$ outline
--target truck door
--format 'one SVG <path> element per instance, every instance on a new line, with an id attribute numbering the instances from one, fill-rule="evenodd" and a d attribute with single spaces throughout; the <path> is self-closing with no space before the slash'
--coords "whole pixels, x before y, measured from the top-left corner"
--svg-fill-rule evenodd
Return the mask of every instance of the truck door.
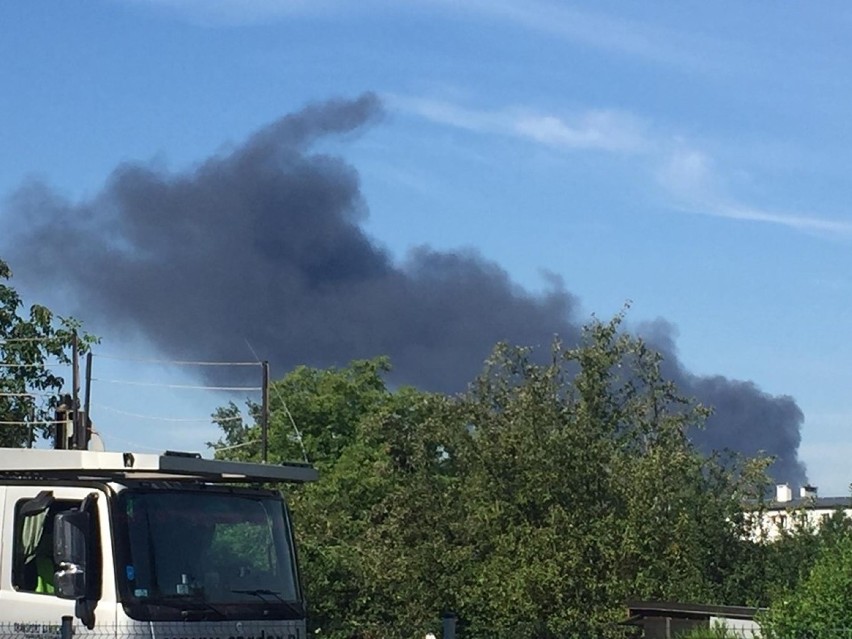
<path id="1" fill-rule="evenodd" d="M 106 495 L 96 489 L 76 486 L 33 486 L 11 485 L 6 487 L 2 541 L 0 552 L 0 621 L 4 626 L 10 623 L 14 634 L 22 635 L 27 639 L 54 639 L 63 615 L 75 615 L 75 602 L 58 598 L 54 592 L 53 575 L 58 567 L 53 564 L 53 524 L 56 514 L 79 507 L 85 497 L 94 492 L 98 494 L 93 525 L 96 537 L 96 565 L 91 576 L 96 578 L 100 595 L 96 611 L 97 632 L 104 635 L 112 634 L 116 623 L 115 588 Z M 84 630 L 75 619 L 75 630 Z"/>

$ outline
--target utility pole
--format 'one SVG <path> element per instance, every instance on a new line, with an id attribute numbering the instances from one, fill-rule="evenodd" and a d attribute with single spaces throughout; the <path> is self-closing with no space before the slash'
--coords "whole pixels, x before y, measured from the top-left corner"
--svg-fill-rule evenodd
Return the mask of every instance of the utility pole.
<path id="1" fill-rule="evenodd" d="M 79 395 L 80 391 L 79 339 L 75 330 L 72 336 L 72 404 L 73 426 L 72 443 L 71 447 L 76 450 L 84 450 L 86 447 L 86 437 L 84 420 L 80 409 L 81 407 Z"/>
<path id="2" fill-rule="evenodd" d="M 88 449 L 90 439 L 92 430 L 92 423 L 90 417 L 91 383 L 93 355 L 90 349 L 86 356 L 85 382 L 83 416 L 84 424 L 84 430 L 83 449 Z"/>
<path id="3" fill-rule="evenodd" d="M 263 463 L 268 462 L 268 445 L 269 407 L 269 361 L 262 361 L 262 409 L 261 422 L 262 434 L 261 457 Z"/>

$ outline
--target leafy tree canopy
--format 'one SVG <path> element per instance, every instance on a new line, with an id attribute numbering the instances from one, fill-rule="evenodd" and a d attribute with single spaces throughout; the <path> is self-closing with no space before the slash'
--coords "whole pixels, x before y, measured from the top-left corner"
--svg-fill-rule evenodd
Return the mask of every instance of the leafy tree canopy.
<path id="1" fill-rule="evenodd" d="M 79 323 L 72 319 L 57 317 L 43 305 L 32 305 L 26 314 L 22 316 L 23 300 L 9 282 L 13 274 L 7 264 L 0 259 L 0 423 L 0 446 L 24 446 L 31 442 L 36 432 L 47 435 L 49 428 L 45 423 L 53 419 L 52 410 L 56 405 L 64 384 L 64 379 L 53 372 L 52 367 L 70 364 L 71 347 L 75 332 L 79 329 Z M 81 335 L 79 342 L 81 353 L 95 341 L 91 336 Z"/>
<path id="2" fill-rule="evenodd" d="M 271 450 L 278 457 L 301 457 L 293 424 L 299 428 L 305 451 L 321 468 L 321 481 L 291 492 L 315 633 L 332 637 L 412 637 L 438 631 L 441 611 L 452 610 L 460 616 L 465 637 L 512 637 L 623 636 L 623 604 L 629 597 L 741 604 L 761 596 L 761 585 L 751 582 L 753 547 L 740 503 L 762 491 L 766 461 L 702 455 L 688 442 L 687 431 L 702 427 L 708 410 L 683 397 L 661 376 L 659 355 L 620 329 L 620 315 L 609 322 L 592 322 L 577 348 L 555 343 L 548 362 L 539 364 L 526 350 L 500 344 L 467 392 L 458 396 L 425 393 L 412 388 L 388 389 L 382 380 L 389 363 L 383 358 L 332 370 L 297 369 L 274 385 Z M 233 447 L 224 453 L 246 458 L 256 454 L 257 425 L 242 424 L 233 405 L 217 413 L 224 435 L 217 445 Z"/>
<path id="3" fill-rule="evenodd" d="M 828 638 L 846 636 L 852 626 L 852 533 L 845 524 L 840 530 L 835 529 L 819 545 L 819 553 L 809 573 L 793 588 L 780 594 L 760 620 L 764 635 L 773 639 L 785 639 L 789 637 L 811 637 Z"/>

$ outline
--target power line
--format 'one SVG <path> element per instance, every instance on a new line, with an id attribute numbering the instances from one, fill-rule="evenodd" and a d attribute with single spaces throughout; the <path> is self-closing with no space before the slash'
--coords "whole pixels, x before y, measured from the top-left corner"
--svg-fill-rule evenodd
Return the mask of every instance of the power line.
<path id="1" fill-rule="evenodd" d="M 119 437 L 115 437 L 111 435 L 110 438 L 130 445 L 140 450 L 144 450 L 160 452 L 162 451 L 162 448 L 156 448 L 144 445 L 125 439 Z"/>
<path id="2" fill-rule="evenodd" d="M 63 364 L 46 364 L 42 363 L 38 364 L 35 363 L 31 364 L 27 364 L 7 362 L 0 362 L 0 367 L 17 368 L 38 368 L 45 369 L 49 366 L 66 366 Z"/>
<path id="3" fill-rule="evenodd" d="M 40 392 L 6 392 L 0 391 L 0 397 L 28 397 L 32 398 L 41 397 L 56 397 L 58 393 Z"/>
<path id="4" fill-rule="evenodd" d="M 125 416 L 140 419 L 144 419 L 154 421 L 160 421 L 180 423 L 207 423 L 227 421 L 234 421 L 242 419 L 241 416 L 214 418 L 210 416 L 203 418 L 180 418 L 156 416 L 136 413 L 131 412 L 109 406 L 97 404 L 93 407 L 103 410 Z"/>
<path id="5" fill-rule="evenodd" d="M 262 390 L 262 387 L 222 386 L 209 386 L 197 385 L 175 384 L 167 384 L 151 382 L 143 382 L 128 380 L 97 378 L 92 377 L 92 381 L 97 381 L 105 383 L 121 384 L 126 385 L 177 389 L 192 390 L 238 391 L 250 391 L 257 392 Z"/>
<path id="6" fill-rule="evenodd" d="M 215 452 L 224 451 L 244 447 L 249 445 L 256 444 L 260 442 L 260 440 L 254 439 L 249 441 L 238 444 L 226 446 L 218 447 L 213 447 Z"/>
<path id="7" fill-rule="evenodd" d="M 274 384 L 270 385 L 284 408 L 285 413 L 288 417 L 300 447 L 305 463 L 310 463 L 308 459 L 301 432 L 297 426 L 293 417 L 289 410 L 286 402 L 277 387 Z M 245 342 L 252 353 L 260 364 L 260 359 L 249 341 L 245 337 Z"/>
<path id="8" fill-rule="evenodd" d="M 302 453 L 305 463 L 310 463 L 304 445 L 302 435 L 296 424 L 292 415 L 278 388 L 274 385 L 270 385 L 281 403 L 294 431 Z"/>
<path id="9" fill-rule="evenodd" d="M 150 358 L 98 353 L 90 352 L 89 357 L 131 363 L 181 367 L 262 367 L 264 363 L 252 361 L 233 362 Z M 96 382 L 142 387 L 168 389 L 252 393 L 264 391 L 263 386 L 238 386 L 151 382 L 126 379 L 89 377 L 89 384 Z M 128 411 L 111 406 L 95 405 L 96 409 L 114 413 L 129 418 L 177 424 L 222 424 L 241 420 L 243 416 L 223 417 L 216 419 L 212 414 L 202 418 L 159 416 Z M 0 361 L 0 372 L 22 370 L 49 371 L 57 367 L 70 366 L 70 362 L 17 363 L 13 361 Z M 0 349 L 5 345 L 33 343 L 40 344 L 40 348 L 49 348 L 48 344 L 58 342 L 56 337 L 11 337 L 0 340 Z M 56 393 L 10 392 L 6 393 L 0 392 L 0 398 L 20 398 L 27 405 L 41 397 L 55 397 Z M 58 424 L 67 424 L 66 420 L 58 421 L 45 420 L 17 421 L 0 421 L 0 426 L 48 426 Z M 256 444 L 256 440 L 230 446 L 224 446 L 217 450 L 226 450 Z M 285 404 L 285 409 L 301 445 L 301 436 Z M 127 443 L 142 449 L 157 450 L 137 443 L 123 440 Z M 6 355 L 5 360 L 13 360 L 17 358 Z"/>
<path id="10" fill-rule="evenodd" d="M 208 366 L 231 367 L 244 367 L 248 366 L 255 367 L 261 365 L 257 362 L 236 362 L 204 361 L 170 360 L 145 358 L 127 357 L 115 355 L 93 353 L 93 357 L 101 359 L 106 359 L 130 362 L 164 365 L 191 366 Z"/>

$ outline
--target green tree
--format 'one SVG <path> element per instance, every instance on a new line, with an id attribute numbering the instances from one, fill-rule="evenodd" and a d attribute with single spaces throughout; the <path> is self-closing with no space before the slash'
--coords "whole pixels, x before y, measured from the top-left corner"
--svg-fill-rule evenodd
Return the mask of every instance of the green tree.
<path id="1" fill-rule="evenodd" d="M 782 529 L 779 535 L 770 541 L 765 530 L 760 530 L 752 522 L 765 521 L 766 502 L 758 499 L 746 500 L 754 507 L 744 511 L 744 516 L 751 518 L 747 525 L 758 531 L 756 537 L 763 540 L 759 543 L 746 539 L 740 540 L 740 557 L 738 562 L 727 570 L 727 584 L 733 591 L 741 594 L 733 599 L 749 605 L 765 608 L 776 602 L 788 599 L 809 576 L 816 562 L 826 552 L 831 552 L 843 538 L 852 535 L 852 521 L 841 507 L 817 523 L 809 519 L 805 508 L 792 510 L 786 515 L 796 522 L 795 527 Z"/>
<path id="2" fill-rule="evenodd" d="M 612 321 L 589 324 L 579 347 L 567 349 L 556 343 L 549 365 L 534 365 L 524 350 L 501 347 L 472 391 L 458 403 L 463 423 L 474 425 L 467 443 L 471 450 L 462 483 L 470 515 L 466 529 L 473 533 L 469 543 L 479 559 L 462 613 L 483 635 L 551 637 L 614 633 L 625 599 L 636 597 L 724 603 L 728 596 L 727 569 L 736 564 L 746 529 L 740 510 L 741 497 L 753 491 L 750 461 L 700 455 L 687 439 L 689 429 L 702 427 L 707 410 L 679 396 L 675 387 L 661 377 L 659 356 L 639 340 L 620 332 L 621 316 Z"/>
<path id="3" fill-rule="evenodd" d="M 44 423 L 53 419 L 53 412 L 65 381 L 51 369 L 51 364 L 70 365 L 71 344 L 80 324 L 74 320 L 55 316 L 46 306 L 32 304 L 26 316 L 22 316 L 23 300 L 9 283 L 13 274 L 7 264 L 0 259 L 0 423 L 0 445 L 16 447 L 31 444 L 36 433 L 47 435 L 50 428 Z M 84 352 L 96 340 L 88 335 L 82 335 L 79 341 L 80 351 Z"/>
<path id="4" fill-rule="evenodd" d="M 453 397 L 407 388 L 389 391 L 381 378 L 388 365 L 384 359 L 326 371 L 298 369 L 275 385 L 281 391 L 271 438 L 276 455 L 294 456 L 292 416 L 309 456 L 321 465 L 321 481 L 290 493 L 311 604 L 313 631 L 333 638 L 411 637 L 437 630 L 441 611 L 452 610 L 463 619 L 465 637 L 515 637 L 620 636 L 624 600 L 636 597 L 744 604 L 747 580 L 735 571 L 752 547 L 740 503 L 758 492 L 764 462 L 701 454 L 689 443 L 688 430 L 702 426 L 708 410 L 682 397 L 660 373 L 660 356 L 621 329 L 620 315 L 609 322 L 594 322 L 586 328 L 582 343 L 571 349 L 555 343 L 548 363 L 537 363 L 526 350 L 500 344 L 466 394 Z M 256 425 L 240 425 L 225 433 L 222 445 L 239 445 L 256 437 Z M 280 399 L 286 399 L 290 415 L 284 415 Z"/>
<path id="5" fill-rule="evenodd" d="M 322 635 L 345 637 L 384 626 L 382 609 L 394 610 L 388 579 L 401 572 L 388 569 L 390 561 L 385 543 L 376 544 L 375 533 L 386 507 L 401 490 L 387 465 L 403 463 L 405 432 L 423 423 L 424 416 L 432 412 L 429 406 L 442 398 L 405 388 L 392 392 L 386 388 L 383 376 L 390 368 L 386 357 L 354 362 L 347 367 L 319 370 L 301 366 L 274 383 L 270 390 L 269 456 L 272 461 L 299 459 L 305 454 L 321 471 L 321 481 L 289 490 L 288 497 L 294 513 L 305 582 L 311 607 L 311 627 Z M 221 451 L 216 454 L 234 459 L 259 459 L 259 405 L 249 404 L 250 423 L 242 422 L 239 409 L 233 404 L 219 409 L 214 416 L 224 434 L 213 446 Z"/>
<path id="6" fill-rule="evenodd" d="M 370 360 L 358 360 L 343 368 L 316 369 L 301 365 L 269 386 L 269 449 L 270 461 L 298 460 L 307 457 L 315 465 L 321 468 L 335 463 L 348 445 L 352 443 L 359 420 L 373 411 L 390 397 L 382 376 L 391 369 L 388 357 L 378 357 Z M 234 459 L 258 459 L 261 444 L 260 405 L 254 402 L 248 402 L 250 423 L 244 421 L 239 407 L 232 403 L 217 410 L 212 417 L 223 431 L 223 436 L 216 442 L 208 445 L 223 452 L 219 455 Z"/>
<path id="7" fill-rule="evenodd" d="M 793 590 L 780 594 L 760 620 L 761 626 L 765 636 L 778 639 L 815 637 L 828 638 L 846 636 L 852 625 L 852 535 L 848 530 L 839 534 L 833 534 L 821 545 L 819 554 L 808 575 L 801 580 Z"/>

